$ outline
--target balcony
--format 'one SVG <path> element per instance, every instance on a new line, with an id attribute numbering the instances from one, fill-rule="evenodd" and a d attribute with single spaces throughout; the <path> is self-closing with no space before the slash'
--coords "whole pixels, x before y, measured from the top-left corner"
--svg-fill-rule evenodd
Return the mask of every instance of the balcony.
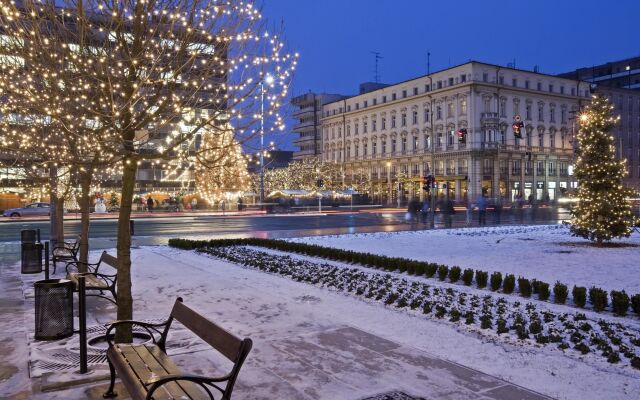
<path id="1" fill-rule="evenodd" d="M 435 174 L 438 175 L 444 175 L 444 169 L 442 168 L 436 168 L 435 170 Z"/>
<path id="2" fill-rule="evenodd" d="M 455 175 L 455 168 L 446 168 L 446 175 L 450 176 L 451 175 Z"/>
<path id="3" fill-rule="evenodd" d="M 458 174 L 461 175 L 467 175 L 468 173 L 468 167 L 459 167 L 458 170 Z"/>

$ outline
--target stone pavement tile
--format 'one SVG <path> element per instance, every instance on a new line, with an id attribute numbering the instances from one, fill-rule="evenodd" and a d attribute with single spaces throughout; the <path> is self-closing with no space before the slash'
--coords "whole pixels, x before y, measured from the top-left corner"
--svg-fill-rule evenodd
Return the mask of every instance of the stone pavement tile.
<path id="1" fill-rule="evenodd" d="M 339 339 L 343 339 L 351 343 L 354 343 L 366 348 L 380 353 L 398 348 L 401 345 L 383 338 L 352 327 L 344 327 L 335 332 L 341 335 L 332 335 L 330 338 L 334 340 Z M 323 335 L 321 333 L 319 336 L 320 341 L 322 342 Z"/>
<path id="2" fill-rule="evenodd" d="M 273 343 L 258 343 L 259 350 L 250 356 L 241 374 L 251 374 L 253 368 L 264 368 L 280 378 L 310 399 L 345 400 L 357 399 L 362 396 L 363 392 L 343 382 L 338 378 L 328 374 L 314 367 L 308 362 L 290 354 L 281 348 L 273 346 Z"/>
<path id="3" fill-rule="evenodd" d="M 498 400 L 535 400 L 550 399 L 549 397 L 539 394 L 518 386 L 510 384 L 506 384 L 504 385 L 481 393 L 488 398 Z"/>

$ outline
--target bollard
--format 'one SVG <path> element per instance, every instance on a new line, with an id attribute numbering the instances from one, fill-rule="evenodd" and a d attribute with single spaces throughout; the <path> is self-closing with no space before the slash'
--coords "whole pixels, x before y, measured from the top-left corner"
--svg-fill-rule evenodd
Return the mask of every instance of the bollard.
<path id="1" fill-rule="evenodd" d="M 130 220 L 129 222 L 130 234 L 132 237 L 134 234 L 134 220 Z"/>
<path id="2" fill-rule="evenodd" d="M 45 271 L 45 280 L 47 280 L 50 278 L 49 265 L 49 241 L 44 242 L 44 251 Z"/>
<path id="3" fill-rule="evenodd" d="M 79 321 L 79 338 L 80 360 L 80 373 L 84 374 L 88 372 L 87 359 L 87 342 L 86 319 L 86 285 L 84 276 L 80 275 L 78 279 Z"/>
<path id="4" fill-rule="evenodd" d="M 37 231 L 37 242 L 40 243 L 41 241 L 41 235 L 40 228 L 38 228 Z"/>

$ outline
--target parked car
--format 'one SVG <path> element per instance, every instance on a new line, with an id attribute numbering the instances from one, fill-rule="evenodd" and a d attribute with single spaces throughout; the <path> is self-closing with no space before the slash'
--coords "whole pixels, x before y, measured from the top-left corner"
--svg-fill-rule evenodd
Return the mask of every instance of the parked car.
<path id="1" fill-rule="evenodd" d="M 3 214 L 4 217 L 11 217 L 34 216 L 48 216 L 50 213 L 50 203 L 36 202 L 38 203 L 32 203 L 20 208 L 9 209 L 4 211 Z"/>

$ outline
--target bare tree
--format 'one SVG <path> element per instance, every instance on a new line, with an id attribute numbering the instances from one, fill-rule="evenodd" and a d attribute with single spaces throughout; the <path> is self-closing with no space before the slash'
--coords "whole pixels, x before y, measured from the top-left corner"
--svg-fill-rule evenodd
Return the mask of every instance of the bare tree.
<path id="1" fill-rule="evenodd" d="M 4 6 L 0 18 L 15 50 L 21 49 L 10 70 L 2 70 L 14 76 L 14 83 L 5 80 L 0 87 L 18 95 L 2 111 L 41 118 L 40 124 L 49 126 L 51 152 L 68 161 L 82 154 L 85 160 L 80 164 L 89 177 L 94 162 L 116 163 L 122 174 L 122 187 L 117 236 L 118 280 L 118 319 L 131 319 L 133 315 L 129 224 L 138 163 L 148 160 L 188 157 L 194 153 L 194 139 L 205 128 L 210 131 L 224 129 L 231 123 L 241 143 L 259 133 L 256 122 L 262 117 L 281 122 L 277 112 L 296 63 L 296 56 L 287 54 L 281 38 L 266 32 L 260 14 L 251 1 L 177 0 L 69 0 L 56 3 L 27 0 L 18 7 L 10 3 Z M 130 340 L 130 332 L 120 330 L 117 340 Z M 264 76 L 272 74 L 275 80 L 264 88 Z M 19 132 L 11 139 L 17 143 L 25 140 Z M 262 99 L 266 99 L 263 112 L 260 107 Z"/>

